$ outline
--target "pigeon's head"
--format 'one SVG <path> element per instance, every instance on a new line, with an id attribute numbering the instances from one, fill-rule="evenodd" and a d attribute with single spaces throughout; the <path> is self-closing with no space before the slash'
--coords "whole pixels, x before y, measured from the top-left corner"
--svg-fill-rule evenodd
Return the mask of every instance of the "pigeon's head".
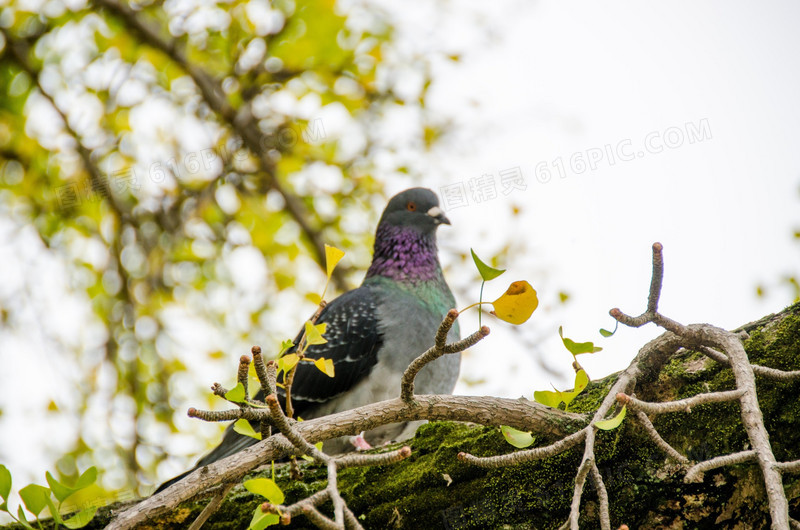
<path id="1" fill-rule="evenodd" d="M 423 233 L 433 233 L 438 225 L 451 223 L 439 206 L 438 198 L 434 192 L 425 188 L 411 188 L 392 197 L 385 209 L 380 219 L 379 226 L 401 226 L 413 228 Z"/>

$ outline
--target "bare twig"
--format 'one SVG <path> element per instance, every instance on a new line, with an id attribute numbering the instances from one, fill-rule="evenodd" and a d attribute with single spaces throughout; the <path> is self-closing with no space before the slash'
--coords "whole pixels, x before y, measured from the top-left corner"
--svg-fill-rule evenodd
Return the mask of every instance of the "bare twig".
<path id="1" fill-rule="evenodd" d="M 601 528 L 610 528 L 611 524 L 610 522 L 609 503 L 608 493 L 601 474 L 595 462 L 592 462 L 591 475 L 596 487 L 600 508 L 600 516 Z"/>
<path id="2" fill-rule="evenodd" d="M 468 453 L 460 452 L 458 455 L 458 459 L 463 462 L 483 468 L 496 468 L 519 464 L 550 457 L 559 454 L 576 445 L 585 439 L 588 429 L 581 429 L 581 430 L 545 447 L 536 448 L 513 452 L 508 454 L 488 457 L 477 457 Z"/>
<path id="3" fill-rule="evenodd" d="M 199 530 L 212 515 L 219 509 L 224 499 L 236 483 L 232 482 L 224 485 L 221 491 L 216 494 L 206 506 L 198 517 L 194 520 L 188 530 Z"/>
<path id="4" fill-rule="evenodd" d="M 411 455 L 411 450 L 409 446 L 404 446 L 398 450 L 377 454 L 363 454 L 355 453 L 349 454 L 336 458 L 336 464 L 339 469 L 350 467 L 377 466 L 390 464 L 398 462 L 406 458 Z"/>
<path id="5" fill-rule="evenodd" d="M 800 460 L 795 460 L 788 462 L 779 462 L 775 464 L 775 468 L 782 473 L 800 473 Z"/>
<path id="6" fill-rule="evenodd" d="M 772 380 L 788 382 L 796 379 L 800 379 L 800 370 L 787 371 L 755 364 L 751 364 L 755 374 Z M 716 361 L 722 364 L 730 365 L 730 360 L 727 355 L 707 346 L 703 346 L 698 349 L 707 356 Z"/>
<path id="7" fill-rule="evenodd" d="M 444 318 L 438 329 L 435 339 L 435 345 L 419 356 L 406 368 L 401 381 L 401 400 L 410 403 L 414 400 L 414 381 L 420 370 L 429 363 L 446 354 L 462 352 L 487 336 L 490 331 L 488 327 L 484 326 L 478 331 L 466 338 L 451 344 L 446 343 L 447 335 L 459 314 L 457 310 L 451 309 Z"/>
<path id="8" fill-rule="evenodd" d="M 661 287 L 661 278 L 652 280 L 647 311 L 638 317 L 629 317 L 616 308 L 611 310 L 610 314 L 621 323 L 636 327 L 652 322 L 683 338 L 692 347 L 710 347 L 717 348 L 727 353 L 734 376 L 737 389 L 742 393 L 739 399 L 742 421 L 757 462 L 762 471 L 773 529 L 784 529 L 789 527 L 788 505 L 781 477 L 776 467 L 777 463 L 773 454 L 758 401 L 754 370 L 737 334 L 706 324 L 700 324 L 685 326 L 660 314 L 655 309 L 659 294 L 655 290 Z M 663 260 L 661 256 L 662 246 L 656 242 L 653 246 L 653 275 L 663 274 Z"/>
<path id="9" fill-rule="evenodd" d="M 237 380 L 244 388 L 245 399 L 247 400 L 249 397 L 248 387 L 249 381 L 248 373 L 251 360 L 248 355 L 242 355 L 240 358 L 237 376 Z"/>
<path id="10" fill-rule="evenodd" d="M 626 404 L 632 409 L 642 411 L 646 413 L 655 414 L 674 412 L 685 412 L 690 413 L 692 407 L 709 403 L 714 403 L 739 400 L 745 392 L 741 389 L 715 392 L 699 394 L 688 398 L 666 402 L 647 402 L 639 400 L 634 397 L 621 393 L 617 395 L 617 399 L 621 404 Z"/>
<path id="11" fill-rule="evenodd" d="M 743 463 L 757 460 L 757 452 L 754 450 L 747 450 L 732 454 L 722 455 L 699 463 L 691 467 L 684 478 L 684 482 L 689 482 L 702 481 L 703 473 L 713 469 L 725 466 Z"/>
<path id="12" fill-rule="evenodd" d="M 653 440 L 660 449 L 673 459 L 682 464 L 687 464 L 690 462 L 688 458 L 681 454 L 662 438 L 655 428 L 647 415 L 639 410 L 635 412 L 635 417 L 644 428 L 649 437 Z"/>
<path id="13" fill-rule="evenodd" d="M 578 520 L 580 512 L 580 506 L 585 479 L 589 472 L 594 461 L 593 459 L 584 459 L 580 466 L 576 475 L 569 518 L 558 530 L 565 530 L 567 529 L 578 530 Z M 595 432 L 590 430 L 591 433 Z"/>
<path id="14" fill-rule="evenodd" d="M 343 528 L 343 526 L 336 523 L 325 516 L 315 508 L 309 505 L 304 505 L 302 508 L 302 512 L 314 525 L 323 530 L 339 530 Z"/>
<path id="15" fill-rule="evenodd" d="M 304 454 L 310 456 L 319 462 L 326 463 L 329 461 L 329 457 L 323 453 L 312 444 L 309 443 L 290 423 L 287 417 L 284 415 L 277 398 L 274 394 L 266 397 L 265 401 L 269 407 L 276 428 L 297 448 Z"/>

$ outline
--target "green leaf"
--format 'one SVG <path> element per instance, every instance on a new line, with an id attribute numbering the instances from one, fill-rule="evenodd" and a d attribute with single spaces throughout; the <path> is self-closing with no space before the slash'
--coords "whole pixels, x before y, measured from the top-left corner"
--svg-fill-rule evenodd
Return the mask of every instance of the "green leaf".
<path id="1" fill-rule="evenodd" d="M 97 469 L 94 465 L 85 470 L 81 475 L 76 482 L 74 488 L 77 490 L 83 489 L 89 486 L 95 482 L 97 478 Z"/>
<path id="2" fill-rule="evenodd" d="M 50 513 L 57 524 L 63 524 L 63 521 L 59 512 L 52 500 L 51 496 L 48 494 L 45 499 L 45 501 Z"/>
<path id="3" fill-rule="evenodd" d="M 99 507 L 92 506 L 80 511 L 70 518 L 62 522 L 63 525 L 70 529 L 75 529 L 85 527 L 93 518 L 98 508 Z"/>
<path id="4" fill-rule="evenodd" d="M 534 400 L 539 403 L 548 407 L 557 408 L 562 401 L 561 392 L 555 391 L 534 391 Z"/>
<path id="5" fill-rule="evenodd" d="M 7 500 L 10 493 L 12 483 L 12 479 L 10 471 L 4 465 L 0 464 L 0 496 L 3 500 Z"/>
<path id="6" fill-rule="evenodd" d="M 262 435 L 254 430 L 252 426 L 248 420 L 242 418 L 235 422 L 233 427 L 234 431 L 242 435 L 246 436 L 260 440 L 262 439 Z"/>
<path id="7" fill-rule="evenodd" d="M 255 510 L 251 521 L 248 530 L 262 530 L 267 527 L 275 525 L 279 523 L 281 518 L 276 514 L 268 513 L 264 513 L 259 505 Z"/>
<path id="8" fill-rule="evenodd" d="M 484 263 L 476 254 L 473 249 L 470 249 L 472 257 L 483 281 L 489 281 L 499 276 L 505 272 L 505 269 L 497 269 L 490 266 Z"/>
<path id="9" fill-rule="evenodd" d="M 305 325 L 305 329 L 306 341 L 308 345 L 323 344 L 328 341 L 322 337 L 326 330 L 326 323 L 315 325 L 310 321 L 306 321 Z"/>
<path id="10" fill-rule="evenodd" d="M 334 377 L 334 365 L 331 359 L 320 358 L 315 360 L 314 359 L 314 364 L 320 371 L 324 373 L 330 377 Z"/>
<path id="11" fill-rule="evenodd" d="M 521 431 L 508 426 L 501 426 L 501 431 L 507 442 L 517 448 L 524 448 L 528 447 L 534 443 L 535 439 L 530 432 Z"/>
<path id="12" fill-rule="evenodd" d="M 33 530 L 33 528 L 27 521 L 22 505 L 18 505 L 18 511 L 17 513 L 19 522 L 26 528 Z"/>
<path id="13" fill-rule="evenodd" d="M 555 408 L 557 408 L 562 401 L 567 408 L 571 402 L 579 395 L 583 392 L 588 385 L 589 381 L 588 374 L 581 368 L 576 374 L 573 391 L 568 392 L 555 390 L 556 391 L 538 391 L 534 392 L 534 400 L 544 405 Z"/>
<path id="14" fill-rule="evenodd" d="M 293 340 L 289 339 L 285 339 L 281 344 L 281 349 L 279 353 L 279 356 L 283 355 L 284 353 L 294 346 Z"/>
<path id="15" fill-rule="evenodd" d="M 587 342 L 577 343 L 571 339 L 563 337 L 563 330 L 561 326 L 559 328 L 559 334 L 564 345 L 573 356 L 576 356 L 580 354 L 601 352 L 603 347 L 595 347 L 592 342 Z"/>
<path id="16" fill-rule="evenodd" d="M 605 420 L 597 421 L 595 422 L 595 426 L 600 429 L 605 430 L 612 430 L 617 428 L 621 424 L 624 419 L 626 415 L 626 406 L 623 406 L 620 412 L 613 418 Z"/>
<path id="17" fill-rule="evenodd" d="M 41 512 L 47 505 L 47 501 L 50 495 L 50 489 L 36 484 L 31 484 L 19 490 L 19 494 L 29 512 L 38 517 Z"/>
<path id="18" fill-rule="evenodd" d="M 601 328 L 599 331 L 602 336 L 607 338 L 613 336 L 616 332 L 617 331 L 619 322 L 615 322 L 615 326 L 613 331 L 611 331 Z"/>
<path id="19" fill-rule="evenodd" d="M 588 386 L 589 380 L 588 374 L 581 367 L 576 373 L 574 384 L 574 391 L 578 394 L 580 393 Z"/>
<path id="20" fill-rule="evenodd" d="M 265 497 L 270 503 L 278 505 L 283 504 L 284 500 L 284 495 L 282 491 L 279 487 L 273 480 L 265 478 L 258 478 L 245 481 L 244 486 L 247 490 L 255 494 Z"/>
<path id="21" fill-rule="evenodd" d="M 241 383 L 237 383 L 237 384 L 234 388 L 230 390 L 225 394 L 225 398 L 232 402 L 239 403 L 246 403 L 246 393 L 244 387 Z"/>
<path id="22" fill-rule="evenodd" d="M 49 471 L 46 474 L 46 479 L 49 486 L 53 494 L 59 502 L 63 502 L 63 501 L 77 490 L 69 487 L 61 483 L 54 478 Z"/>

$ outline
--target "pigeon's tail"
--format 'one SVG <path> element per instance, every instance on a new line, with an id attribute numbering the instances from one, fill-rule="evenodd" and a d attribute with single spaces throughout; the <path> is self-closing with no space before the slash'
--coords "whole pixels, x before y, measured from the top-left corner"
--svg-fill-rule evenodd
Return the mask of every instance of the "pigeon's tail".
<path id="1" fill-rule="evenodd" d="M 198 469 L 234 454 L 260 441 L 251 437 L 242 435 L 234 431 L 230 424 L 225 432 L 222 442 L 208 454 L 199 460 L 193 468 L 161 484 L 154 493 L 155 495 L 181 480 Z"/>

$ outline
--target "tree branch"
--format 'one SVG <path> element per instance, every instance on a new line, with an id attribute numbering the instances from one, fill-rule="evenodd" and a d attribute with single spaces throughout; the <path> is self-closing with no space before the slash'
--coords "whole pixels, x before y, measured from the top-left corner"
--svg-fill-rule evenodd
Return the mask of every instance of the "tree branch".
<path id="1" fill-rule="evenodd" d="M 267 138 L 258 127 L 251 113 L 246 109 L 240 114 L 230 105 L 219 82 L 199 66 L 192 63 L 177 42 L 163 37 L 160 31 L 143 20 L 141 15 L 125 4 L 114 0 L 92 0 L 96 5 L 104 7 L 123 21 L 144 43 L 166 55 L 186 72 L 193 80 L 205 101 L 242 140 L 251 153 L 258 159 L 268 187 L 274 190 L 283 198 L 287 212 L 298 225 L 309 241 L 318 263 L 324 267 L 325 261 L 324 241 L 319 231 L 313 228 L 309 222 L 309 214 L 298 197 L 287 190 L 277 179 L 275 165 L 264 148 Z M 338 289 L 345 291 L 349 288 L 343 270 L 339 268 L 333 271 L 332 277 Z"/>

